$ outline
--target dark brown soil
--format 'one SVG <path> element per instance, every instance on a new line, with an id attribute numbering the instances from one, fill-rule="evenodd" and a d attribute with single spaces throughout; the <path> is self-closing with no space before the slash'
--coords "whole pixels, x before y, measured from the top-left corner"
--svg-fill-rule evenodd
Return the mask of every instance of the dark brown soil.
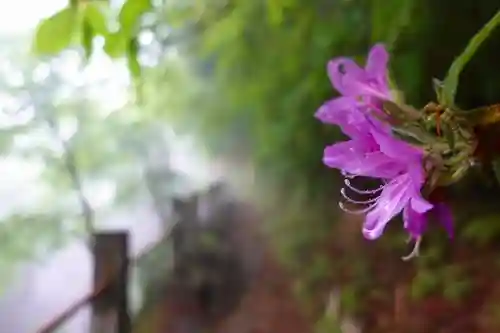
<path id="1" fill-rule="evenodd" d="M 271 255 L 266 255 L 261 270 L 255 282 L 243 299 L 240 305 L 230 317 L 222 321 L 217 327 L 215 333 L 274 333 L 278 332 L 297 333 L 308 333 L 312 332 L 312 327 L 300 310 L 296 300 L 293 296 L 291 290 L 291 279 L 282 269 L 278 263 L 273 259 Z"/>
<path id="2" fill-rule="evenodd" d="M 360 220 L 338 222 L 328 245 L 319 249 L 329 255 L 336 271 L 332 281 L 319 291 L 317 308 L 324 310 L 324 304 L 319 304 L 334 285 L 341 287 L 356 283 L 352 270 L 354 260 L 365 260 L 369 267 L 366 273 L 370 282 L 370 287 L 364 289 L 361 302 L 362 309 L 356 317 L 363 325 L 362 333 L 500 333 L 500 284 L 497 277 L 500 271 L 496 254 L 498 250 L 489 247 L 479 248 L 470 244 L 451 242 L 443 265 L 458 265 L 464 270 L 470 284 L 468 293 L 456 301 L 448 299 L 438 292 L 418 300 L 411 296 L 412 281 L 416 273 L 415 262 L 404 262 L 399 259 L 400 253 L 380 246 L 384 239 L 373 242 L 363 241 L 360 231 Z M 312 333 L 314 321 L 304 315 L 301 311 L 301 306 L 291 292 L 292 278 L 277 261 L 271 250 L 262 238 L 256 236 L 255 218 L 242 222 L 238 238 L 250 259 L 259 248 L 262 252 L 257 272 L 252 278 L 252 283 L 231 313 L 219 318 L 203 319 L 203 314 L 192 297 L 173 287 L 166 297 L 162 306 L 152 310 L 149 319 L 144 320 L 150 327 L 135 332 L 195 333 L 199 332 L 222 333 Z"/>
<path id="3" fill-rule="evenodd" d="M 162 303 L 150 310 L 136 325 L 135 333 L 272 333 L 312 333 L 312 326 L 301 312 L 299 304 L 292 294 L 291 288 L 292 282 L 291 278 L 278 263 L 261 235 L 257 230 L 256 217 L 251 209 L 242 208 L 239 223 L 234 236 L 234 240 L 238 247 L 235 251 L 241 251 L 242 260 L 249 263 L 251 281 L 237 305 L 232 311 L 216 318 L 206 314 L 202 309 L 193 292 L 174 285 L 168 286 Z"/>

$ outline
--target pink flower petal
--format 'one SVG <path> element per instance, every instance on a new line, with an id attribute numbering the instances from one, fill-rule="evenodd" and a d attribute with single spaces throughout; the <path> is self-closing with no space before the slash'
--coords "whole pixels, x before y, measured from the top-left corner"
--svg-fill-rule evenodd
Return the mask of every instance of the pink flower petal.
<path id="1" fill-rule="evenodd" d="M 355 98 L 349 97 L 340 97 L 328 101 L 319 108 L 315 114 L 316 118 L 325 123 L 333 124 L 341 126 L 346 124 L 350 113 L 360 113 L 356 108 L 357 107 Z"/>
<path id="2" fill-rule="evenodd" d="M 407 190 L 409 185 L 410 179 L 407 175 L 402 175 L 395 178 L 391 183 L 386 185 L 380 196 L 374 209 L 367 214 L 363 228 L 363 235 L 369 239 L 374 239 L 380 237 L 388 222 L 395 216 L 400 213 L 407 204 L 410 199 L 410 197 Z"/>
<path id="3" fill-rule="evenodd" d="M 340 142 L 332 145 L 325 148 L 324 153 L 323 161 L 328 167 L 336 168 L 350 172 L 352 171 L 347 169 L 356 169 L 358 165 L 364 164 L 365 160 L 365 156 L 367 152 L 368 147 L 361 142 L 356 140 L 350 140 L 348 141 Z"/>
<path id="4" fill-rule="evenodd" d="M 403 219 L 405 228 L 413 238 L 417 238 L 423 234 L 427 226 L 427 219 L 424 214 L 422 214 L 412 209 L 410 205 L 407 205 L 403 211 Z"/>
<path id="5" fill-rule="evenodd" d="M 435 205 L 435 209 L 434 211 L 439 221 L 443 226 L 451 239 L 454 235 L 453 230 L 453 215 L 451 210 L 446 204 L 442 203 L 438 203 Z"/>
<path id="6" fill-rule="evenodd" d="M 361 96 L 374 97 L 379 100 L 389 100 L 390 98 L 389 90 L 383 85 L 376 84 L 371 82 L 366 79 L 360 79 L 356 77 L 350 76 L 345 76 L 343 79 L 343 84 L 344 90 L 349 92 L 354 95 Z"/>
<path id="7" fill-rule="evenodd" d="M 389 59 L 389 55 L 385 48 L 383 44 L 377 44 L 372 47 L 369 53 L 365 69 L 368 74 L 371 78 L 375 79 L 381 83 L 387 84 L 387 68 Z"/>
<path id="8" fill-rule="evenodd" d="M 435 206 L 426 200 L 417 192 L 412 197 L 410 201 L 410 205 L 412 209 L 413 210 L 421 214 L 422 214 L 430 210 Z"/>
<path id="9" fill-rule="evenodd" d="M 374 128 L 371 133 L 376 141 L 379 145 L 381 151 L 392 158 L 399 160 L 408 161 L 408 159 L 412 159 L 419 158 L 423 155 L 422 149 L 418 148 L 407 143 L 401 140 L 395 138 L 387 133 L 382 132 Z"/>
<path id="10" fill-rule="evenodd" d="M 328 75 L 333 86 L 338 92 L 345 96 L 355 96 L 359 95 L 355 87 L 353 89 L 352 85 L 346 85 L 346 78 L 349 78 L 349 80 L 362 81 L 366 80 L 366 75 L 363 69 L 358 66 L 352 59 L 346 58 L 337 58 L 330 61 L 327 66 Z"/>

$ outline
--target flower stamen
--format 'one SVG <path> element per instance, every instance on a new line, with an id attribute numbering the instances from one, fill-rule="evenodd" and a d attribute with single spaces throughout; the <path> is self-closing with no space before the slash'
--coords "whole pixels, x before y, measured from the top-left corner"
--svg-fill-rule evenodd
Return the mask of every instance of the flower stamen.
<path id="1" fill-rule="evenodd" d="M 369 204 L 374 202 L 378 200 L 378 197 L 366 200 L 355 200 L 349 197 L 346 193 L 346 189 L 344 188 L 342 188 L 340 192 L 343 198 L 345 199 L 349 202 L 355 204 Z"/>
<path id="2" fill-rule="evenodd" d="M 381 185 L 377 188 L 369 190 L 370 189 L 365 190 L 362 190 L 357 188 L 352 185 L 349 179 L 345 179 L 344 182 L 345 185 L 351 190 L 359 194 L 373 194 L 377 193 L 382 190 L 385 186 L 385 184 L 383 185 Z"/>
<path id="3" fill-rule="evenodd" d="M 357 176 L 353 174 L 349 174 L 347 171 L 341 170 L 341 175 L 345 177 L 346 178 L 353 179 L 357 177 Z"/>
<path id="4" fill-rule="evenodd" d="M 359 205 L 367 205 L 365 208 L 357 210 L 353 210 L 346 208 L 345 203 L 339 201 L 339 207 L 345 212 L 351 214 L 357 215 L 361 215 L 366 213 L 372 210 L 377 204 L 379 196 L 370 199 L 364 200 L 355 200 L 348 196 L 346 192 L 346 188 L 342 188 L 340 192 L 343 198 L 349 203 Z M 342 170 L 342 174 L 347 178 L 344 179 L 344 183 L 348 189 L 352 190 L 355 193 L 363 195 L 369 195 L 376 194 L 384 188 L 385 184 L 382 185 L 375 189 L 367 190 L 362 190 L 355 187 L 351 184 L 350 180 L 358 176 L 356 175 L 352 175 Z"/>
<path id="5" fill-rule="evenodd" d="M 375 207 L 376 204 L 373 204 L 369 206 L 359 210 L 351 210 L 345 207 L 345 205 L 343 202 L 339 202 L 339 206 L 344 212 L 355 215 L 360 215 L 364 214 L 368 212 Z"/>
<path id="6" fill-rule="evenodd" d="M 422 238 L 421 236 L 418 236 L 416 239 L 414 246 L 412 250 L 408 255 L 404 256 L 401 258 L 403 261 L 407 261 L 414 258 L 419 256 L 420 254 L 420 246 Z"/>

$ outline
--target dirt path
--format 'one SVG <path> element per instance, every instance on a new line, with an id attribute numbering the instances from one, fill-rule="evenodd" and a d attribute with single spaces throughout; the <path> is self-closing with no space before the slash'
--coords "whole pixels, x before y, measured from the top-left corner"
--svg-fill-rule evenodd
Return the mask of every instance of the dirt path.
<path id="1" fill-rule="evenodd" d="M 250 267 L 254 267 L 255 272 L 249 274 L 252 278 L 249 287 L 238 306 L 233 313 L 216 325 L 214 333 L 312 333 L 312 326 L 301 312 L 300 307 L 292 292 L 292 279 L 278 262 L 269 247 L 266 240 L 259 231 L 257 223 L 260 219 L 251 206 L 242 206 L 240 220 L 234 236 L 237 244 L 241 248 L 243 260 L 250 263 Z"/>
<path id="2" fill-rule="evenodd" d="M 238 209 L 238 224 L 234 232 L 233 239 L 235 250 L 239 252 L 242 261 L 247 263 L 246 275 L 250 280 L 239 301 L 229 312 L 218 318 L 214 318 L 206 315 L 192 291 L 186 290 L 181 286 L 172 284 L 166 288 L 165 295 L 161 303 L 146 313 L 136 326 L 134 333 L 278 333 L 312 333 L 312 327 L 303 315 L 297 302 L 294 298 L 291 289 L 292 283 L 291 278 L 278 263 L 266 244 L 266 241 L 258 231 L 258 218 L 251 208 L 243 206 Z"/>
<path id="3" fill-rule="evenodd" d="M 291 287 L 291 280 L 271 255 L 265 255 L 255 281 L 243 297 L 239 305 L 228 317 L 217 320 L 215 324 L 209 320 L 204 320 L 202 311 L 197 304 L 195 299 L 190 293 L 177 289 L 173 285 L 166 293 L 166 297 L 162 305 L 151 310 L 148 316 L 143 319 L 141 326 L 137 328 L 136 333 L 200 333 L 204 332 L 225 333 L 312 333 L 312 327 L 301 312 L 297 303 L 292 294 Z"/>
<path id="4" fill-rule="evenodd" d="M 215 331 L 217 333 L 312 333 L 311 325 L 307 321 L 299 309 L 298 305 L 291 292 L 291 280 L 272 257 L 271 255 L 266 255 L 264 259 L 256 281 L 246 294 L 240 305 L 232 315 L 218 325 Z"/>

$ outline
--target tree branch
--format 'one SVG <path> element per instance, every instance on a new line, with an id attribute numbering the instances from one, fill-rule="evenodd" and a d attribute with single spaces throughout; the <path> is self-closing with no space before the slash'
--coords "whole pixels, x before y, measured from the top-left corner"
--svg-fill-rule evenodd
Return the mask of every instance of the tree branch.
<path id="1" fill-rule="evenodd" d="M 82 216 L 84 221 L 85 229 L 89 235 L 93 234 L 95 230 L 94 225 L 94 221 L 95 215 L 90 203 L 84 194 L 82 181 L 76 165 L 76 159 L 73 151 L 67 141 L 61 138 L 58 133 L 58 127 L 54 121 L 50 119 L 46 119 L 48 125 L 54 134 L 54 136 L 60 143 L 63 149 L 63 162 L 73 187 L 73 188 L 77 193 L 78 200 L 80 204 Z"/>

